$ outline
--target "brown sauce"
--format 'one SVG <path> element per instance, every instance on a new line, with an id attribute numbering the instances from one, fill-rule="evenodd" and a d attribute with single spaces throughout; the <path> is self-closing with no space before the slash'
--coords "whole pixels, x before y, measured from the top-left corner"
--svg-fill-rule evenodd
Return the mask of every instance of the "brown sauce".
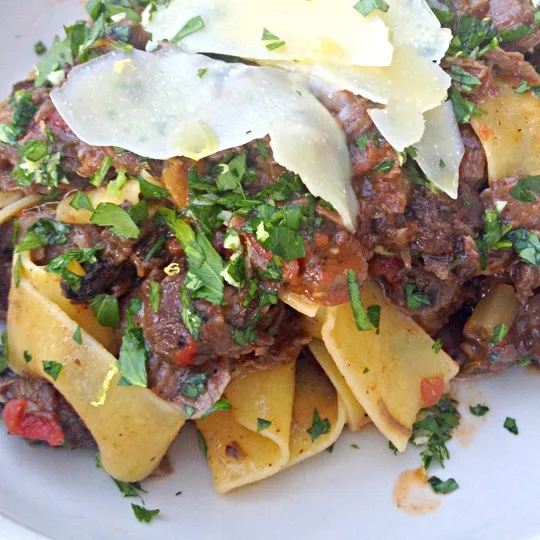
<path id="1" fill-rule="evenodd" d="M 397 508 L 409 515 L 413 516 L 418 515 L 423 515 L 435 512 L 441 506 L 441 500 L 432 492 L 427 480 L 427 476 L 426 471 L 422 468 L 407 470 L 400 474 L 396 482 L 393 492 L 393 501 Z"/>

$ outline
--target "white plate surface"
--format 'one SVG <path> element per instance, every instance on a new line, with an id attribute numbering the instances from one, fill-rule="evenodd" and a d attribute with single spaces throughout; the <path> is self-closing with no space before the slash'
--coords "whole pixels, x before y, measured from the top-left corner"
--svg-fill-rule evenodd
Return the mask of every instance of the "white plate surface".
<path id="1" fill-rule="evenodd" d="M 50 538 L 55 540 L 146 539 L 248 540 L 293 539 L 382 540 L 386 539 L 445 540 L 519 540 L 540 539 L 540 467 L 539 376 L 529 369 L 516 369 L 500 377 L 455 384 L 464 417 L 460 434 L 449 444 L 452 457 L 445 470 L 432 471 L 444 479 L 451 476 L 459 482 L 460 490 L 441 498 L 438 511 L 413 517 L 396 508 L 391 495 L 400 472 L 419 466 L 418 450 L 414 449 L 395 457 L 388 449 L 386 441 L 372 427 L 340 438 L 332 454 L 325 453 L 270 479 L 227 496 L 219 496 L 213 492 L 210 475 L 190 428 L 183 431 L 173 450 L 174 475 L 144 482 L 149 494 L 145 497 L 147 508 L 160 508 L 163 514 L 149 526 L 137 523 L 130 508 L 131 499 L 123 499 L 111 480 L 94 466 L 94 454 L 88 450 L 69 451 L 30 447 L 21 440 L 8 437 L 0 424 L 0 539 L 27 540 Z M 79 0 L 0 0 L 0 94 L 6 96 L 12 83 L 25 77 L 36 60 L 32 46 L 39 38 L 48 44 L 60 27 L 83 15 Z M 479 402 L 488 404 L 491 410 L 483 420 L 472 417 L 466 410 Z M 516 418 L 521 433 L 516 437 L 502 427 L 506 415 Z M 411 503 L 435 499 L 427 490 L 421 497 L 411 497 Z M 349 445 L 359 444 L 359 451 Z"/>

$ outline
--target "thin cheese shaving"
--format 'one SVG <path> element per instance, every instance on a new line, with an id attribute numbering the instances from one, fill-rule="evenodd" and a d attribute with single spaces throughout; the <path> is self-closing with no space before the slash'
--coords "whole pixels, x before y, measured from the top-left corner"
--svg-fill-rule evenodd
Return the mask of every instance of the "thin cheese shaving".
<path id="1" fill-rule="evenodd" d="M 417 153 L 416 160 L 428 178 L 438 187 L 453 198 L 457 198 L 458 192 L 460 164 L 464 154 L 464 147 L 451 103 L 448 101 L 442 105 L 424 114 L 426 125 L 423 137 L 415 146 Z"/>
<path id="2" fill-rule="evenodd" d="M 200 17 L 204 22 L 204 29 L 185 36 L 177 42 L 186 52 L 211 52 L 260 60 L 283 61 L 302 61 L 332 64 L 368 66 L 390 65 L 393 48 L 388 39 L 389 31 L 377 12 L 365 17 L 353 8 L 354 3 L 349 0 L 316 0 L 304 1 L 276 0 L 269 2 L 262 0 L 172 0 L 167 5 L 158 9 L 147 26 L 154 40 L 169 40 L 174 42 L 182 28 L 195 17 Z"/>
<path id="3" fill-rule="evenodd" d="M 60 114 L 77 136 L 86 143 L 98 146 L 119 146 L 144 156 L 159 159 L 183 156 L 198 160 L 222 150 L 240 146 L 269 134 L 274 157 L 282 166 L 299 175 L 311 193 L 329 201 L 342 216 L 346 227 L 353 229 L 356 221 L 357 203 L 351 184 L 351 165 L 345 136 L 332 116 L 311 92 L 303 78 L 272 68 L 253 67 L 214 60 L 203 56 L 186 54 L 174 49 L 162 55 L 135 51 L 129 56 L 119 50 L 72 69 L 66 84 L 52 93 L 53 102 Z M 128 57 L 136 69 L 125 69 L 118 73 L 113 67 Z M 201 68 L 209 70 L 202 79 L 196 75 Z"/>

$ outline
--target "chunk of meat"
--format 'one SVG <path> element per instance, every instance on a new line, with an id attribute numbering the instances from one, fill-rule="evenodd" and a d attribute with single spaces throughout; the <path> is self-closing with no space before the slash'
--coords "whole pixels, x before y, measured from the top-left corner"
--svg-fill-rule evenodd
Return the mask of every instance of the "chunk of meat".
<path id="1" fill-rule="evenodd" d="M 15 375 L 9 371 L 0 376 L 0 404 L 4 407 L 3 418 L 10 433 L 34 440 L 44 441 L 53 446 L 65 444 L 71 447 L 92 446 L 96 445 L 93 438 L 78 415 L 65 399 L 61 396 L 49 382 L 42 380 Z"/>
<path id="2" fill-rule="evenodd" d="M 503 45 L 502 47 L 522 52 L 532 52 L 540 43 L 540 30 L 536 29 L 535 18 L 535 10 L 530 0 L 490 0 L 488 15 L 498 32 L 509 30 L 514 30 L 522 25 L 529 27 L 532 31 L 530 35 L 518 40 Z"/>
<path id="3" fill-rule="evenodd" d="M 523 79 L 527 81 L 531 87 L 540 85 L 540 76 L 532 64 L 526 61 L 523 55 L 519 52 L 509 52 L 499 48 L 486 52 L 483 58 L 492 71 L 494 76 L 509 77 L 515 77 L 517 82 Z"/>
<path id="4" fill-rule="evenodd" d="M 465 150 L 465 152 L 460 167 L 459 175 L 460 183 L 467 182 L 474 190 L 480 190 L 486 182 L 487 176 L 487 162 L 484 149 L 481 142 L 475 132 L 469 124 L 460 125 L 460 131 Z"/>
<path id="5" fill-rule="evenodd" d="M 194 304 L 202 320 L 197 348 L 193 357 L 193 364 L 201 365 L 221 357 L 237 359 L 251 352 L 261 357 L 274 342 L 274 335 L 282 322 L 284 314 L 284 305 L 262 307 L 260 317 L 255 326 L 255 341 L 248 343 L 237 343 L 234 337 L 234 331 L 245 328 L 255 320 L 257 309 L 256 305 L 243 306 L 244 294 L 232 287 L 226 286 L 225 291 L 224 305 L 218 306 L 196 298 Z M 150 302 L 150 284 L 146 280 L 140 288 L 139 293 L 143 301 L 143 306 L 136 316 L 135 321 L 143 330 L 146 339 L 153 353 L 162 360 L 177 366 L 178 353 L 192 344 L 192 336 L 182 322 L 180 315 L 182 307 L 179 291 L 184 282 L 186 268 L 178 275 L 165 277 L 161 283 L 161 303 L 156 313 L 152 310 Z"/>
<path id="6" fill-rule="evenodd" d="M 506 205 L 501 213 L 501 219 L 511 224 L 513 229 L 522 227 L 540 234 L 540 199 L 537 198 L 534 202 L 523 202 L 515 198 L 511 194 L 512 190 L 518 182 L 519 177 L 514 177 L 501 180 L 494 181 L 489 188 L 483 192 L 481 196 L 487 208 L 495 208 L 496 203 L 504 202 Z"/>

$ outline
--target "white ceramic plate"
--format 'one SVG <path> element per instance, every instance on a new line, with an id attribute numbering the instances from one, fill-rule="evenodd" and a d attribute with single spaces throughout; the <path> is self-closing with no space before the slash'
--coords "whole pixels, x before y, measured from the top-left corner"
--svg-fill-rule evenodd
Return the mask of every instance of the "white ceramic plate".
<path id="1" fill-rule="evenodd" d="M 147 508 L 160 508 L 163 514 L 150 525 L 138 524 L 132 513 L 129 498 L 124 500 L 110 479 L 94 466 L 94 454 L 88 450 L 70 451 L 31 447 L 19 439 L 8 437 L 0 424 L 0 539 L 35 540 L 42 537 L 57 540 L 140 539 L 257 540 L 294 538 L 355 540 L 362 539 L 527 540 L 540 537 L 540 515 L 539 506 L 540 464 L 539 379 L 531 370 L 516 369 L 500 377 L 455 384 L 464 417 L 458 434 L 450 444 L 451 458 L 446 469 L 432 471 L 442 478 L 455 477 L 461 488 L 447 497 L 437 497 L 427 490 L 409 497 L 406 502 L 425 508 L 439 504 L 436 512 L 412 516 L 394 506 L 393 491 L 400 472 L 420 466 L 418 451 L 413 448 L 403 455 L 394 456 L 381 436 L 371 426 L 358 434 L 346 434 L 336 443 L 334 453 L 325 453 L 270 479 L 227 496 L 219 496 L 213 492 L 210 474 L 198 449 L 192 429 L 185 429 L 174 446 L 171 458 L 176 472 L 168 478 L 144 482 L 149 493 L 145 498 Z M 39 38 L 48 44 L 62 25 L 84 15 L 80 0 L 0 0 L 0 95 L 7 95 L 12 83 L 24 78 L 36 61 L 32 46 Z M 486 402 L 492 410 L 481 420 L 468 414 L 468 406 Z M 520 432 L 516 437 L 502 427 L 507 415 L 516 418 Z"/>

